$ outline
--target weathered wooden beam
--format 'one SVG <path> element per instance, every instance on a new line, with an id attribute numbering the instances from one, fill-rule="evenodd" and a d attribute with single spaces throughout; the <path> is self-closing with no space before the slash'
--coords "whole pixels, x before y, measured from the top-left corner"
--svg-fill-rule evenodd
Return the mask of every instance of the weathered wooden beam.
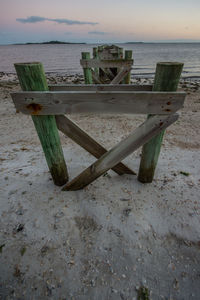
<path id="1" fill-rule="evenodd" d="M 73 122 L 68 118 L 62 115 L 58 115 L 57 117 L 56 115 L 56 121 L 58 129 L 87 151 L 91 154 L 97 158 L 100 158 L 103 154 L 107 152 L 107 150 L 97 142 L 90 136 L 80 128 Z M 121 163 L 120 163 L 115 166 L 111 169 L 120 175 L 127 174 L 129 174 L 136 175 L 137 174 L 125 165 Z"/>
<path id="2" fill-rule="evenodd" d="M 101 69 L 106 76 L 107 78 L 108 79 L 112 81 L 114 79 L 114 75 L 111 69 L 109 68 L 102 68 L 101 66 L 100 71 Z"/>
<path id="3" fill-rule="evenodd" d="M 47 163 L 53 179 L 54 183 L 59 186 L 65 184 L 68 180 L 68 174 L 59 137 L 55 119 L 54 115 L 39 116 L 33 115 L 32 118 L 37 132 L 45 155 Z M 15 65 L 15 67 L 19 80 L 22 89 L 26 91 L 47 91 L 48 87 L 43 67 L 41 63 L 20 63 Z"/>
<path id="4" fill-rule="evenodd" d="M 89 66 L 85 65 L 84 67 L 83 65 L 83 70 L 85 82 L 87 84 L 91 84 L 93 83 L 92 76 L 91 68 Z M 88 52 L 84 52 L 80 53 L 82 54 L 82 59 L 83 61 L 88 60 L 90 61 L 90 53 Z"/>
<path id="5" fill-rule="evenodd" d="M 132 59 L 132 50 L 125 50 L 125 60 L 129 60 Z M 131 74 L 131 72 L 129 72 L 125 77 L 123 81 L 124 84 L 130 84 Z"/>
<path id="6" fill-rule="evenodd" d="M 103 84 L 103 81 L 98 77 L 100 76 L 96 75 L 95 70 L 94 72 L 91 68 L 93 82 L 99 84 Z"/>
<path id="7" fill-rule="evenodd" d="M 131 67 L 123 67 L 116 76 L 111 82 L 111 84 L 119 84 L 130 71 L 131 69 Z"/>
<path id="8" fill-rule="evenodd" d="M 138 178 L 139 182 L 148 183 L 152 182 L 154 175 L 158 159 L 163 138 L 164 132 L 163 130 L 162 132 L 147 143 L 143 146 Z M 157 64 L 155 77 L 153 89 L 155 91 L 165 91 L 167 92 L 172 91 L 176 91 L 178 86 L 179 81 L 183 66 L 183 63 L 178 63 L 162 62 Z"/>
<path id="9" fill-rule="evenodd" d="M 94 67 L 103 68 L 114 68 L 131 67 L 133 64 L 133 59 L 129 60 L 119 59 L 108 60 L 92 59 L 82 59 L 81 58 L 80 63 L 83 68 L 96 68 Z"/>
<path id="10" fill-rule="evenodd" d="M 128 137 L 102 156 L 101 158 L 91 165 L 75 178 L 64 186 L 63 190 L 78 190 L 83 188 L 89 184 L 102 175 L 119 162 L 129 155 L 135 150 L 145 143 L 151 138 L 177 120 L 178 114 L 167 116 L 162 115 L 158 116 L 154 116 L 148 119 L 130 135 Z"/>
<path id="11" fill-rule="evenodd" d="M 25 114 L 40 115 L 54 115 L 76 113 L 87 113 L 91 112 L 106 113 L 118 113 L 151 114 L 171 114 L 181 108 L 185 99 L 186 93 L 182 92 L 154 92 L 116 91 L 75 91 L 66 91 L 62 92 L 58 91 L 59 92 L 25 92 L 11 93 L 12 98 L 17 109 Z"/>
<path id="12" fill-rule="evenodd" d="M 49 90 L 52 91 L 97 91 L 152 91 L 152 85 L 140 85 L 122 84 L 118 85 L 102 84 L 91 84 L 87 85 L 85 84 L 76 84 L 78 85 L 71 84 L 65 85 L 61 84 L 57 84 L 55 85 L 49 85 Z"/>

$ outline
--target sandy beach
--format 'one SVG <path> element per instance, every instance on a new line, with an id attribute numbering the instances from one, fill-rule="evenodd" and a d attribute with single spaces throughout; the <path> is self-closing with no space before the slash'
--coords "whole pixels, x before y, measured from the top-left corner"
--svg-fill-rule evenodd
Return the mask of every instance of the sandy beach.
<path id="1" fill-rule="evenodd" d="M 0 208 L 1 215 L 0 224 L 0 257 L 1 261 L 0 276 L 0 299 L 41 300 L 47 299 L 72 300 L 126 300 L 149 299 L 138 296 L 145 290 L 151 300 L 164 299 L 177 300 L 200 299 L 200 143 L 200 81 L 186 79 L 180 81 L 179 89 L 187 92 L 185 105 L 177 122 L 169 127 L 166 132 L 154 180 L 152 184 L 143 184 L 137 181 L 137 176 L 129 175 L 119 176 L 110 171 L 82 190 L 74 192 L 64 192 L 52 182 L 40 144 L 31 117 L 17 112 L 10 97 L 11 92 L 20 90 L 16 75 L 0 72 L 0 79 Z M 70 116 L 71 119 L 103 145 L 109 149 L 135 129 L 146 117 L 138 115 L 99 115 L 84 114 Z M 60 134 L 66 162 L 71 180 L 96 159 L 62 134 Z M 71 76 L 57 76 L 48 73 L 48 83 L 83 83 L 83 77 L 79 75 Z M 123 161 L 138 173 L 141 148 Z M 133 84 L 152 83 L 152 79 L 131 79 Z"/>

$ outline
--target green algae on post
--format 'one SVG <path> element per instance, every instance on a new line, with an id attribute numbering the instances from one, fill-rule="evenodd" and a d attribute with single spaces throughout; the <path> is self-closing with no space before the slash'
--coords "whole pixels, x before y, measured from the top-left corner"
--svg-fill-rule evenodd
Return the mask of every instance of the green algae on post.
<path id="1" fill-rule="evenodd" d="M 154 137 L 147 143 L 143 146 L 138 178 L 139 181 L 143 183 L 152 183 L 154 175 L 159 156 L 162 142 L 164 134 L 164 129 L 161 133 Z M 183 66 L 183 63 L 175 62 L 162 62 L 158 63 L 157 62 L 155 78 L 154 80 L 153 91 L 176 91 L 178 86 Z M 152 117 L 148 114 L 148 118 Z"/>
<path id="2" fill-rule="evenodd" d="M 93 82 L 91 69 L 89 68 L 83 68 L 85 83 L 86 84 L 92 84 Z M 90 59 L 90 53 L 88 52 L 82 52 L 82 59 Z"/>
<path id="3" fill-rule="evenodd" d="M 33 112 L 32 118 L 42 146 L 46 159 L 48 166 L 54 182 L 56 185 L 61 186 L 65 184 L 68 180 L 68 176 L 67 167 L 64 158 L 59 136 L 57 127 L 55 119 L 55 116 L 51 115 L 41 116 L 37 116 L 36 104 L 35 106 L 33 102 L 30 107 Z M 15 64 L 15 68 L 17 73 L 22 90 L 27 91 L 49 91 L 48 86 L 42 63 L 37 62 L 31 63 L 19 63 Z"/>

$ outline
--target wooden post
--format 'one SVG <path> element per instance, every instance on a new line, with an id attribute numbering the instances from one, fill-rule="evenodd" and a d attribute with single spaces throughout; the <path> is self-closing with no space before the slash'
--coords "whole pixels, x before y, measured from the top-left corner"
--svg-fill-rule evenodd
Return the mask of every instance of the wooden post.
<path id="1" fill-rule="evenodd" d="M 139 181 L 145 183 L 149 183 L 153 181 L 154 174 L 156 167 L 158 159 L 163 138 L 164 132 L 163 130 L 161 133 L 153 138 L 147 143 L 143 146 L 138 178 Z M 183 63 L 169 62 L 161 62 L 157 64 L 155 78 L 153 87 L 153 91 L 176 91 L 178 86 L 179 81 L 183 66 Z M 148 118 L 152 116 L 149 114 Z"/>
<path id="2" fill-rule="evenodd" d="M 46 159 L 47 163 L 53 179 L 54 183 L 59 186 L 64 185 L 68 180 L 68 174 L 58 133 L 55 117 L 51 115 L 43 116 L 38 116 L 34 115 L 32 118 L 42 146 Z M 31 63 L 19 63 L 15 64 L 15 68 L 17 73 L 22 90 L 27 91 L 48 91 L 48 86 L 42 64 L 37 62 Z"/>
<path id="3" fill-rule="evenodd" d="M 98 59 L 98 52 L 97 47 L 94 47 L 93 50 L 93 57 L 94 59 Z M 99 68 L 94 68 L 94 71 L 97 77 L 99 74 Z"/>
<path id="4" fill-rule="evenodd" d="M 123 51 L 123 48 L 118 47 L 117 52 L 117 59 L 123 59 L 123 53 L 124 55 Z M 122 69 L 118 68 L 116 70 L 116 76 L 120 71 Z"/>
<path id="5" fill-rule="evenodd" d="M 93 82 L 92 77 L 92 73 L 90 68 L 83 68 L 84 74 L 85 84 L 92 84 Z M 82 52 L 82 59 L 90 59 L 90 53 L 88 52 Z"/>
<path id="6" fill-rule="evenodd" d="M 125 50 L 125 60 L 133 59 L 132 58 L 132 50 Z M 123 84 L 130 84 L 131 72 L 131 70 L 126 76 L 123 81 Z"/>

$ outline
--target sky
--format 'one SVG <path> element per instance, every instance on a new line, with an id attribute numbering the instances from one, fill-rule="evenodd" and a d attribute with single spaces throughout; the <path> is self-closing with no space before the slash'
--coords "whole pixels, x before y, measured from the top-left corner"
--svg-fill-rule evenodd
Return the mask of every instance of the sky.
<path id="1" fill-rule="evenodd" d="M 0 44 L 24 43 L 29 42 L 41 42 L 55 40 L 70 42 L 78 42 L 97 43 L 138 41 L 149 42 L 191 42 L 200 41 L 200 0 L 99 0 L 6 0 L 0 0 Z"/>

